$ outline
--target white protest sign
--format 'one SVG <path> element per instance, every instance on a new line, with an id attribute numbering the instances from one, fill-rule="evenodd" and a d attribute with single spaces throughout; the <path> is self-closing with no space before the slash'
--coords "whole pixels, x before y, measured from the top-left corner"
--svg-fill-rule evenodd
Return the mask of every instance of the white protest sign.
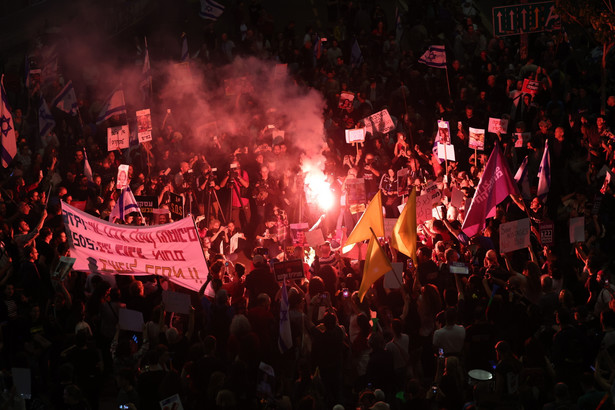
<path id="1" fill-rule="evenodd" d="M 527 79 L 527 78 L 523 80 L 522 93 L 525 94 L 530 94 L 534 97 L 536 95 L 540 87 L 540 82 L 533 80 Z"/>
<path id="2" fill-rule="evenodd" d="M 450 135 L 450 126 L 448 121 L 439 120 L 437 121 L 438 129 L 438 133 L 435 140 L 443 144 L 447 144 L 451 142 Z"/>
<path id="3" fill-rule="evenodd" d="M 181 400 L 178 394 L 174 395 L 164 399 L 159 402 L 161 410 L 184 410 Z"/>
<path id="4" fill-rule="evenodd" d="M 125 164 L 122 164 L 118 166 L 117 178 L 116 179 L 116 188 L 121 190 L 127 187 L 129 182 L 128 176 L 129 172 L 129 165 Z"/>
<path id="5" fill-rule="evenodd" d="M 576 217 L 574 218 L 570 218 L 569 227 L 569 231 L 570 243 L 581 242 L 585 242 L 585 217 Z"/>
<path id="6" fill-rule="evenodd" d="M 478 129 L 470 127 L 469 130 L 469 148 L 480 150 L 484 150 L 485 133 L 485 129 Z"/>
<path id="7" fill-rule="evenodd" d="M 500 232 L 500 252 L 505 253 L 528 247 L 530 244 L 530 222 L 528 218 L 501 224 L 499 228 Z"/>
<path id="8" fill-rule="evenodd" d="M 426 194 L 430 196 L 432 203 L 432 205 L 440 202 L 442 197 L 442 194 L 437 184 L 433 181 L 429 181 L 425 186 L 421 194 Z"/>
<path id="9" fill-rule="evenodd" d="M 403 262 L 393 262 L 391 263 L 393 270 L 386 273 L 384 277 L 383 287 L 387 289 L 396 289 L 400 288 L 402 284 L 403 270 Z"/>
<path id="10" fill-rule="evenodd" d="M 71 256 L 76 259 L 73 269 L 77 271 L 97 273 L 103 275 L 127 274 L 134 275 L 158 275 L 166 277 L 172 282 L 197 292 L 208 276 L 208 269 L 203 253 L 199 236 L 191 216 L 172 223 L 145 227 L 113 224 L 90 215 L 62 202 L 62 213 L 71 247 Z"/>
<path id="11" fill-rule="evenodd" d="M 321 229 L 319 228 L 312 231 L 307 231 L 304 233 L 307 244 L 313 248 L 316 248 L 321 245 L 325 242 L 323 234 Z"/>
<path id="12" fill-rule="evenodd" d="M 450 161 L 455 161 L 455 153 L 454 146 L 451 144 L 447 144 L 445 145 L 438 142 L 437 144 L 437 148 L 438 158 L 441 159 L 446 159 Z"/>
<path id="13" fill-rule="evenodd" d="M 276 145 L 281 143 L 284 142 L 285 135 L 285 131 L 283 130 L 274 129 L 273 131 L 272 129 L 272 144 Z"/>
<path id="14" fill-rule="evenodd" d="M 185 293 L 170 291 L 162 291 L 162 300 L 164 304 L 165 311 L 169 312 L 173 312 L 183 314 L 189 314 L 190 312 L 191 304 L 190 295 Z"/>
<path id="15" fill-rule="evenodd" d="M 384 218 L 384 231 L 385 237 L 391 237 L 393 230 L 394 227 L 397 221 L 397 218 Z"/>
<path id="16" fill-rule="evenodd" d="M 142 312 L 135 310 L 123 308 L 119 308 L 118 315 L 118 324 L 121 330 L 126 330 L 136 332 L 142 332 L 144 323 L 143 316 Z"/>
<path id="17" fill-rule="evenodd" d="M 363 119 L 365 126 L 366 131 L 374 135 L 374 130 L 384 134 L 389 132 L 395 129 L 395 126 L 389 113 L 387 109 L 385 109 Z"/>
<path id="18" fill-rule="evenodd" d="M 526 132 L 520 133 L 516 132 L 512 135 L 516 138 L 514 147 L 517 148 L 524 148 L 527 142 L 529 141 L 531 137 L 531 133 L 530 132 Z"/>
<path id="19" fill-rule="evenodd" d="M 366 128 L 360 128 L 358 129 L 349 129 L 345 130 L 345 135 L 346 143 L 352 144 L 353 143 L 361 143 L 365 141 Z"/>
<path id="20" fill-rule="evenodd" d="M 431 219 L 432 217 L 432 208 L 433 202 L 430 194 L 424 194 L 416 197 L 416 215 L 417 223 L 421 223 Z"/>
<path id="21" fill-rule="evenodd" d="M 137 134 L 139 143 L 147 142 L 152 140 L 152 125 L 151 114 L 150 109 L 145 109 L 136 112 L 137 124 Z"/>
<path id="22" fill-rule="evenodd" d="M 129 129 L 128 125 L 120 125 L 122 126 L 111 127 L 107 128 L 107 137 L 108 151 L 110 151 L 122 149 L 129 148 Z"/>
<path id="23" fill-rule="evenodd" d="M 507 132 L 508 124 L 508 120 L 506 119 L 501 119 L 489 117 L 488 130 L 488 132 L 493 133 L 497 133 L 506 134 Z"/>
<path id="24" fill-rule="evenodd" d="M 463 204 L 464 195 L 463 191 L 462 191 L 455 187 L 455 188 L 452 189 L 451 200 L 451 205 L 456 208 L 460 208 Z"/>
<path id="25" fill-rule="evenodd" d="M 77 259 L 71 257 L 61 256 L 59 260 L 58 264 L 55 269 L 51 276 L 52 279 L 57 279 L 61 281 L 65 278 L 70 271 L 76 260 Z"/>

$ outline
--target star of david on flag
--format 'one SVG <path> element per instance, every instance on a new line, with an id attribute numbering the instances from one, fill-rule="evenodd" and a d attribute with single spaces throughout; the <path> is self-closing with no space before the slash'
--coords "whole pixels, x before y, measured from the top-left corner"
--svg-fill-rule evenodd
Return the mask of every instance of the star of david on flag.
<path id="1" fill-rule="evenodd" d="M 436 68 L 446 68 L 446 59 L 445 46 L 441 45 L 435 45 L 429 47 L 427 51 L 420 57 L 419 62 L 428 66 Z"/>
<path id="2" fill-rule="evenodd" d="M 201 10 L 199 13 L 200 17 L 204 19 L 216 21 L 220 17 L 224 11 L 225 7 L 219 3 L 213 0 L 201 0 Z"/>

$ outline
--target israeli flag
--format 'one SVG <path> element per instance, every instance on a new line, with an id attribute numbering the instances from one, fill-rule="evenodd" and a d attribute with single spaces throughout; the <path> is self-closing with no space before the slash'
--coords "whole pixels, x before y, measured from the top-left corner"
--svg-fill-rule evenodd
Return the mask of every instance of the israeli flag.
<path id="1" fill-rule="evenodd" d="M 120 196 L 113 209 L 109 216 L 109 222 L 113 222 L 116 218 L 123 221 L 127 215 L 133 212 L 142 213 L 135 198 L 129 186 L 121 190 Z"/>
<path id="2" fill-rule="evenodd" d="M 14 125 L 8 102 L 7 96 L 3 84 L 4 74 L 0 79 L 0 129 L 1 143 L 0 154 L 1 162 L 3 167 L 8 167 L 8 166 L 17 153 L 16 136 Z"/>
<path id="3" fill-rule="evenodd" d="M 211 20 L 215 21 L 221 16 L 224 11 L 225 7 L 219 3 L 213 0 L 201 0 L 201 10 L 199 14 L 200 17 L 207 20 Z"/>
<path id="4" fill-rule="evenodd" d="M 105 102 L 105 103 L 96 121 L 96 124 L 99 124 L 110 118 L 115 115 L 126 114 L 126 107 L 123 90 L 119 89 L 115 89 L 112 93 Z"/>
<path id="5" fill-rule="evenodd" d="M 364 62 L 361 50 L 357 40 L 355 39 L 351 49 L 351 66 L 354 67 L 359 66 Z"/>
<path id="6" fill-rule="evenodd" d="M 421 63 L 431 67 L 438 68 L 446 68 L 446 59 L 445 46 L 441 45 L 437 45 L 433 46 L 430 46 L 426 52 L 422 56 L 418 61 Z"/>
<path id="7" fill-rule="evenodd" d="M 44 98 L 41 96 L 38 112 L 39 126 L 39 134 L 40 138 L 45 138 L 52 130 L 56 124 L 55 120 Z"/>
<path id="8" fill-rule="evenodd" d="M 526 156 L 521 164 L 514 177 L 515 181 L 521 186 L 521 192 L 524 199 L 530 199 L 531 198 L 527 166 L 528 162 L 528 156 Z"/>
<path id="9" fill-rule="evenodd" d="M 76 115 L 78 111 L 78 103 L 72 81 L 68 81 L 66 85 L 54 99 L 51 105 L 59 109 L 64 112 L 72 115 Z"/>
<path id="10" fill-rule="evenodd" d="M 551 181 L 550 158 L 549 150 L 548 141 L 545 141 L 545 147 L 543 153 L 542 159 L 540 165 L 538 174 L 539 180 L 537 194 L 538 198 L 542 200 L 546 197 L 549 191 Z"/>

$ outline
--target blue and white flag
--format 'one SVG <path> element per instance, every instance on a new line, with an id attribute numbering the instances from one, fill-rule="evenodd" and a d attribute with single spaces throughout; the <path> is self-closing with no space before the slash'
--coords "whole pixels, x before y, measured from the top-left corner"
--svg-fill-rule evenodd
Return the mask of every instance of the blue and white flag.
<path id="1" fill-rule="evenodd" d="M 363 62 L 363 58 L 361 50 L 357 40 L 355 39 L 351 49 L 351 66 L 354 67 L 360 66 Z"/>
<path id="2" fill-rule="evenodd" d="M 204 19 L 216 21 L 220 17 L 224 11 L 225 7 L 219 3 L 213 0 L 201 0 L 201 10 L 199 16 Z"/>
<path id="3" fill-rule="evenodd" d="M 542 159 L 540 165 L 538 174 L 539 180 L 537 194 L 538 198 L 542 200 L 546 197 L 549 191 L 551 181 L 550 158 L 549 150 L 548 145 L 548 141 L 545 141 L 545 147 L 543 153 Z"/>
<path id="4" fill-rule="evenodd" d="M 183 37 L 181 53 L 180 62 L 184 62 L 188 61 L 190 56 L 188 48 L 187 37 L 184 32 Z"/>
<path id="5" fill-rule="evenodd" d="M 124 221 L 126 216 L 133 212 L 142 213 L 133 194 L 128 185 L 127 187 L 122 190 L 118 199 L 112 211 L 109 216 L 109 222 L 113 222 L 116 218 Z"/>
<path id="6" fill-rule="evenodd" d="M 125 103 L 123 90 L 119 89 L 115 89 L 112 93 L 105 102 L 105 103 L 96 121 L 96 124 L 99 124 L 110 118 L 115 115 L 126 114 L 126 107 Z"/>
<path id="7" fill-rule="evenodd" d="M 72 81 L 68 81 L 68 82 L 65 86 L 55 98 L 52 102 L 52 107 L 56 107 L 62 111 L 75 116 L 78 112 L 78 103 Z"/>
<path id="8" fill-rule="evenodd" d="M 39 134 L 40 138 L 45 138 L 52 130 L 56 124 L 55 120 L 44 98 L 41 96 L 38 112 L 39 130 Z"/>
<path id="9" fill-rule="evenodd" d="M 90 183 L 94 183 L 92 170 L 88 160 L 87 154 L 85 148 L 83 148 L 84 160 L 84 168 L 83 172 L 84 174 L 87 178 Z"/>
<path id="10" fill-rule="evenodd" d="M 4 74 L 0 79 L 0 125 L 1 143 L 0 154 L 2 166 L 6 168 L 17 154 L 16 135 L 13 121 L 8 102 L 7 96 L 4 87 L 3 82 Z"/>
<path id="11" fill-rule="evenodd" d="M 515 181 L 520 185 L 522 195 L 524 199 L 531 199 L 530 186 L 530 182 L 529 182 L 527 165 L 528 163 L 528 156 L 526 156 L 521 164 L 514 177 Z"/>
<path id="12" fill-rule="evenodd" d="M 288 295 L 286 286 L 286 282 L 287 281 L 283 280 L 282 288 L 282 292 L 280 302 L 279 335 L 278 342 L 278 346 L 281 353 L 284 353 L 290 349 L 293 345 L 290 321 L 289 314 L 289 306 Z"/>
<path id="13" fill-rule="evenodd" d="M 446 59 L 445 46 L 441 45 L 436 45 L 434 46 L 430 46 L 426 52 L 420 57 L 419 62 L 428 66 L 436 68 L 446 68 Z"/>

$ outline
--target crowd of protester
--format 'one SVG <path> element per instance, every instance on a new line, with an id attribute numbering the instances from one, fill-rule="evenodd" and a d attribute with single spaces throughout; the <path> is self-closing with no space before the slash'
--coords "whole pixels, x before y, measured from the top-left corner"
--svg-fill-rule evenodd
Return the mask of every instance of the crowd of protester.
<path id="1" fill-rule="evenodd" d="M 615 301 L 613 186 L 604 180 L 614 169 L 615 96 L 609 97 L 602 115 L 591 54 L 584 40 L 569 39 L 564 30 L 531 35 L 530 58 L 520 59 L 517 37 L 493 38 L 484 29 L 472 2 L 415 2 L 402 17 L 403 34 L 380 6 L 365 2 L 328 2 L 329 33 L 296 33 L 293 23 L 275 34 L 271 15 L 255 0 L 234 10 L 235 29 L 216 36 L 212 25 L 205 29 L 201 57 L 206 63 L 224 64 L 241 54 L 284 62 L 297 83 L 320 90 L 325 99 L 323 166 L 336 201 L 324 212 L 306 200 L 297 147 L 292 140 L 275 139 L 269 126 L 279 120 L 262 112 L 253 136 L 218 134 L 205 150 L 197 150 L 187 125 L 171 121 L 154 130 L 155 143 L 138 144 L 124 151 L 105 152 L 105 129 L 124 120 L 116 117 L 96 127 L 87 101 L 82 101 L 80 122 L 54 108 L 57 126 L 45 141 L 39 138 L 35 106 L 40 96 L 17 81 L 4 80 L 18 137 L 18 155 L 3 174 L 0 208 L 1 234 L 1 408 L 97 409 L 109 397 L 131 409 L 159 409 L 159 401 L 178 393 L 184 408 L 375 409 L 469 408 L 490 409 L 592 409 L 613 407 Z M 108 276 L 74 271 L 61 280 L 50 277 L 61 256 L 71 255 L 62 218 L 61 200 L 107 220 L 119 196 L 114 180 L 120 163 L 130 164 L 129 179 L 133 194 L 155 196 L 162 210 L 169 210 L 170 192 L 182 194 L 198 225 L 210 273 L 200 292 L 189 292 L 160 277 L 120 275 Z M 398 170 L 408 168 L 407 182 L 420 193 L 434 182 L 443 196 L 438 216 L 418 224 L 417 264 L 388 246 L 388 237 L 381 240 L 391 259 L 404 263 L 402 286 L 389 290 L 379 279 L 360 302 L 358 294 L 363 262 L 343 256 L 341 245 L 361 215 L 349 202 L 347 179 L 363 178 L 366 202 L 380 189 L 387 218 L 399 217 Z M 527 155 L 530 192 L 500 204 L 482 232 L 468 239 L 460 229 L 491 150 L 501 149 L 513 173 Z M 305 259 L 305 278 L 287 283 L 293 347 L 282 353 L 278 345 L 281 287 L 272 273 L 270 261 L 280 257 Z M 362 119 L 386 107 L 396 126 L 387 134 L 373 132 L 359 148 L 345 143 L 344 130 L 360 126 Z M 528 248 L 506 254 L 499 252 L 499 225 L 530 216 L 532 241 Z M 468 149 L 469 127 L 486 128 L 489 117 L 509 119 L 509 133 L 487 134 L 484 151 Z M 439 162 L 432 149 L 438 120 L 448 120 L 457 161 Z M 310 251 L 291 234 L 290 224 L 319 221 L 326 241 Z M 190 293 L 193 308 L 189 315 L 167 313 L 160 297 L 164 288 Z M 445 43 L 449 70 L 427 67 L 417 61 L 428 45 Z M 536 195 L 540 159 L 547 144 L 551 154 L 551 183 L 548 195 L 540 200 Z M 118 329 L 118 308 L 141 310 L 145 321 L 142 333 Z M 13 368 L 31 369 L 32 399 L 17 395 L 10 372 Z M 163 211 L 153 217 L 134 214 L 115 223 L 154 225 L 169 222 L 170 213 Z M 585 241 L 570 243 L 568 223 L 571 217 L 585 217 Z M 520 92 L 525 78 L 541 82 L 535 96 Z M 344 90 L 355 93 L 353 105 L 340 108 L 339 97 Z M 554 225 L 548 245 L 540 232 L 542 223 Z M 84 147 L 94 174 L 91 182 L 84 173 Z M 356 38 L 363 57 L 351 62 L 351 48 Z M 468 266 L 468 274 L 450 273 L 455 261 Z M 512 131 L 530 133 L 530 139 L 517 145 Z M 451 206 L 453 190 L 464 192 L 461 206 Z"/>

